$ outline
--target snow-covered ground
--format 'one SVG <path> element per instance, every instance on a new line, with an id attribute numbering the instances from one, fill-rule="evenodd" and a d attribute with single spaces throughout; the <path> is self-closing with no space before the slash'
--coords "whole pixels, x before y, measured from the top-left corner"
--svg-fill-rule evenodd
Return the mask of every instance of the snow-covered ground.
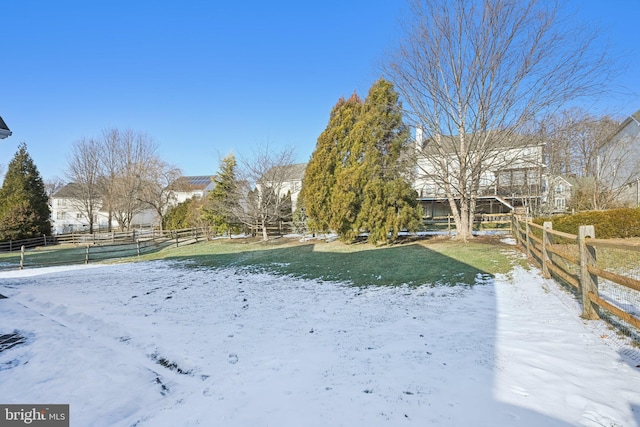
<path id="1" fill-rule="evenodd" d="M 475 286 L 437 287 L 352 287 L 347 285 L 250 273 L 243 270 L 194 268 L 182 263 L 157 262 L 101 266 L 54 268 L 0 273 L 0 314 L 0 335 L 19 337 L 17 344 L 0 352 L 0 403 L 70 403 L 72 426 L 543 426 L 639 426 L 640 418 L 640 360 L 635 349 L 622 347 L 603 323 L 583 321 L 575 301 L 552 282 L 542 279 L 536 270 L 514 269 L 508 276 L 479 277 Z"/>

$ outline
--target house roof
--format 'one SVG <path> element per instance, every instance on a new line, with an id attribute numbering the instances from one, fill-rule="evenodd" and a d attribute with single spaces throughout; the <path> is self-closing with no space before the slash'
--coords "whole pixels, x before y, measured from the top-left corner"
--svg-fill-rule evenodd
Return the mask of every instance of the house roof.
<path id="1" fill-rule="evenodd" d="M 209 175 L 202 175 L 200 176 L 182 176 L 176 180 L 175 185 L 179 190 L 194 191 L 201 190 L 205 190 L 212 185 L 212 177 Z"/>
<path id="2" fill-rule="evenodd" d="M 12 133 L 0 115 L 0 139 L 3 139 L 7 137 L 12 135 Z"/>
<path id="3" fill-rule="evenodd" d="M 553 181 L 556 182 L 561 180 L 568 185 L 572 187 L 577 183 L 575 182 L 577 182 L 575 177 L 567 176 L 562 176 L 561 175 L 553 177 Z"/>
<path id="4" fill-rule="evenodd" d="M 639 110 L 627 117 L 619 126 L 615 132 L 611 136 L 608 140 L 607 143 L 612 141 L 615 137 L 623 132 L 629 125 L 634 124 L 640 127 L 640 110 Z"/>
<path id="5" fill-rule="evenodd" d="M 263 178 L 267 181 L 302 181 L 306 169 L 307 163 L 300 163 L 298 164 L 293 164 L 280 166 L 276 166 L 270 169 L 264 174 Z"/>
<path id="6" fill-rule="evenodd" d="M 78 193 L 78 185 L 75 183 L 68 183 L 62 187 L 52 195 L 52 198 L 74 198 Z"/>
<path id="7" fill-rule="evenodd" d="M 498 131 L 490 132 L 490 138 L 495 135 L 494 141 L 500 142 L 491 147 L 493 149 L 506 149 L 530 147 L 542 145 L 537 138 L 526 135 L 522 135 Z M 442 147 L 446 153 L 454 153 L 458 148 L 460 141 L 460 135 L 441 135 Z M 434 147 L 430 142 L 435 139 L 432 137 L 423 140 L 422 149 L 433 154 L 437 153 Z M 475 144 L 473 141 L 477 141 L 482 138 L 482 134 L 467 134 L 467 140 Z"/>

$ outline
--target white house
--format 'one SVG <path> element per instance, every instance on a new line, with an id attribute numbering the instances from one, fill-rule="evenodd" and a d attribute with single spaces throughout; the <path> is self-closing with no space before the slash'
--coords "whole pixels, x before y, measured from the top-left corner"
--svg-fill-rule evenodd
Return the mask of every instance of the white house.
<path id="1" fill-rule="evenodd" d="M 78 191 L 76 183 L 69 183 L 62 187 L 51 196 L 51 213 L 52 229 L 54 234 L 62 234 L 66 233 L 88 231 L 89 226 L 89 222 L 81 201 L 77 199 L 76 195 Z M 93 221 L 95 229 L 106 229 L 108 221 L 108 213 L 101 211 L 99 202 L 95 208 Z"/>
<path id="2" fill-rule="evenodd" d="M 576 182 L 574 178 L 562 176 L 557 176 L 548 178 L 549 183 L 548 190 L 546 195 L 547 199 L 546 201 L 551 208 L 547 210 L 551 213 L 563 213 L 567 211 L 572 195 L 573 188 Z"/>
<path id="3" fill-rule="evenodd" d="M 635 180 L 628 183 L 619 189 L 620 190 L 619 197 L 620 202 L 629 207 L 640 207 L 640 177 Z"/>
<path id="4" fill-rule="evenodd" d="M 213 189 L 214 185 L 212 177 L 208 175 L 202 176 L 184 176 L 179 178 L 174 185 L 175 190 L 173 192 L 173 205 L 176 205 L 194 197 L 198 198 L 202 198 Z"/>
<path id="5" fill-rule="evenodd" d="M 503 145 L 493 150 L 480 161 L 483 170 L 480 180 L 479 197 L 477 203 L 478 213 L 496 213 L 509 212 L 515 207 L 529 207 L 536 209 L 542 204 L 545 197 L 546 185 L 544 177 L 544 164 L 543 151 L 544 145 L 521 136 L 516 135 L 505 139 Z M 439 145 L 443 150 L 438 152 L 428 140 L 423 139 L 421 128 L 416 130 L 415 152 L 417 163 L 415 173 L 414 186 L 425 213 L 429 217 L 447 215 L 450 211 L 441 175 L 443 163 L 455 174 L 459 167 L 455 152 L 457 145 L 457 137 L 442 136 Z M 472 151 L 468 156 L 474 156 Z"/>
<path id="6" fill-rule="evenodd" d="M 279 197 L 284 197 L 290 193 L 292 205 L 292 213 L 296 211 L 298 198 L 302 187 L 302 182 L 307 164 L 305 163 L 294 164 L 274 167 L 267 171 L 263 177 L 257 185 L 259 190 L 263 186 L 272 188 L 276 191 Z"/>
<path id="7" fill-rule="evenodd" d="M 52 228 L 55 234 L 88 231 L 89 223 L 83 203 L 76 197 L 77 187 L 73 182 L 61 188 L 51 197 L 52 219 Z M 174 206 L 193 197 L 202 198 L 212 189 L 213 184 L 210 176 L 182 176 L 177 182 L 170 205 Z M 149 208 L 135 215 L 131 223 L 131 228 L 150 225 L 154 226 L 158 225 L 159 219 L 155 211 Z M 94 208 L 93 222 L 95 230 L 104 230 L 108 229 L 109 214 L 101 208 L 101 204 L 98 199 Z M 119 225 L 114 217 L 111 221 L 111 229 L 117 229 Z"/>

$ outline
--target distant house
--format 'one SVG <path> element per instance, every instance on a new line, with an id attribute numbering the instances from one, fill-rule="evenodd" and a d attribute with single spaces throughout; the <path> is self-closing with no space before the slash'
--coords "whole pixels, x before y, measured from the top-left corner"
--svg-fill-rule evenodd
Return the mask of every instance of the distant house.
<path id="1" fill-rule="evenodd" d="M 211 175 L 205 175 L 203 176 L 184 176 L 179 178 L 172 186 L 174 189 L 174 196 L 173 205 L 181 203 L 193 197 L 202 198 L 213 189 L 214 185 Z"/>
<path id="2" fill-rule="evenodd" d="M 51 215 L 52 229 L 54 234 L 59 234 L 88 231 L 89 227 L 89 221 L 86 215 L 86 210 L 82 206 L 82 202 L 78 200 L 77 195 L 79 191 L 77 183 L 70 183 L 65 185 L 53 194 L 50 199 L 51 207 Z M 97 204 L 94 213 L 93 222 L 95 230 L 102 229 L 107 229 L 108 221 L 108 213 L 100 210 L 100 201 L 96 201 Z"/>
<path id="3" fill-rule="evenodd" d="M 602 148 L 598 154 L 602 166 L 598 169 L 599 180 L 614 192 L 618 203 L 629 206 L 640 206 L 640 194 L 638 190 L 638 186 L 640 179 L 640 109 L 622 122 L 616 131 Z"/>
<path id="4" fill-rule="evenodd" d="M 516 207 L 529 207 L 536 209 L 541 206 L 545 197 L 545 190 L 543 149 L 544 145 L 515 134 L 483 162 L 483 172 L 480 180 L 479 197 L 477 201 L 477 213 L 500 213 L 509 212 Z M 454 154 L 457 144 L 457 137 L 444 136 L 440 144 L 444 152 L 435 150 L 428 140 L 423 139 L 422 132 L 419 128 L 416 133 L 415 150 L 417 158 L 414 186 L 425 213 L 429 217 L 446 215 L 450 213 L 449 203 L 439 175 L 440 166 L 443 161 L 453 170 L 459 168 Z"/>
<path id="5" fill-rule="evenodd" d="M 56 234 L 88 231 L 89 223 L 83 203 L 77 198 L 78 188 L 75 183 L 69 183 L 60 189 L 51 197 L 52 219 L 52 228 Z M 191 198 L 203 198 L 213 187 L 211 176 L 184 176 L 179 178 L 173 186 L 173 195 L 170 205 L 174 206 Z M 132 228 L 143 226 L 157 226 L 159 221 L 158 216 L 154 209 L 149 208 L 135 215 L 131 223 Z M 93 222 L 95 230 L 104 230 L 108 229 L 109 216 L 107 211 L 101 209 L 101 200 L 96 200 Z M 112 229 L 117 229 L 119 225 L 113 217 L 111 223 Z"/>
<path id="6" fill-rule="evenodd" d="M 1 116 L 0 119 L 0 139 L 4 139 L 12 135 L 12 133 L 2 118 Z"/>
<path id="7" fill-rule="evenodd" d="M 620 188 L 619 197 L 619 201 L 623 204 L 628 207 L 640 207 L 640 177 L 634 181 L 629 182 L 624 186 Z"/>
<path id="8" fill-rule="evenodd" d="M 550 208 L 547 210 L 551 213 L 562 213 L 566 212 L 571 201 L 573 189 L 576 184 L 575 178 L 560 176 L 557 176 L 548 178 L 547 202 Z"/>
<path id="9" fill-rule="evenodd" d="M 292 213 L 297 209 L 297 203 L 299 194 L 302 186 L 302 182 L 307 164 L 305 163 L 294 164 L 274 167 L 268 170 L 257 185 L 259 189 L 263 186 L 273 188 L 280 197 L 284 197 L 291 193 Z"/>

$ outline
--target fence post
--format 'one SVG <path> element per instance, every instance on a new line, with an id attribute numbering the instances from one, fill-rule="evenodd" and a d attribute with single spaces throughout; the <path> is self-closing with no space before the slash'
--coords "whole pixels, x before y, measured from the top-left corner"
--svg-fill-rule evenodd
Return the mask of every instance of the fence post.
<path id="1" fill-rule="evenodd" d="M 520 247 L 522 246 L 522 238 L 520 230 L 520 223 L 518 217 L 512 211 L 512 235 L 515 237 L 517 246 Z"/>
<path id="2" fill-rule="evenodd" d="M 527 257 L 531 258 L 531 250 L 530 245 L 531 247 L 530 238 L 530 233 L 531 229 L 529 223 L 528 217 L 526 218 L 525 219 L 525 231 L 526 247 L 526 251 Z"/>
<path id="3" fill-rule="evenodd" d="M 9 252 L 12 252 L 12 240 L 9 240 Z"/>
<path id="4" fill-rule="evenodd" d="M 547 250 L 551 243 L 551 239 L 550 234 L 547 230 L 552 230 L 552 222 L 546 220 L 543 225 L 543 234 L 542 257 L 542 267 L 543 277 L 550 278 L 551 276 L 549 272 L 549 265 L 551 262 L 548 250 Z"/>
<path id="5" fill-rule="evenodd" d="M 136 242 L 137 252 L 137 256 L 140 257 L 140 242 L 139 238 Z"/>
<path id="6" fill-rule="evenodd" d="M 25 251 L 25 247 L 23 244 L 21 247 L 20 262 L 20 264 L 19 269 L 22 270 L 24 266 L 24 259 Z"/>
<path id="7" fill-rule="evenodd" d="M 46 234 L 43 234 L 43 238 L 44 246 L 46 247 L 47 245 Z"/>
<path id="8" fill-rule="evenodd" d="M 89 262 L 89 250 L 90 246 L 88 243 L 86 246 L 85 263 L 86 264 L 90 263 Z"/>
<path id="9" fill-rule="evenodd" d="M 512 210 L 511 214 L 510 223 L 510 234 L 513 236 L 515 236 L 514 231 L 515 230 L 514 223 L 514 214 Z M 517 243 L 517 238 L 516 241 Z"/>
<path id="10" fill-rule="evenodd" d="M 592 320 L 600 318 L 598 310 L 598 306 L 589 299 L 590 292 L 598 297 L 598 281 L 597 276 L 590 274 L 587 266 L 596 264 L 596 253 L 595 248 L 586 245 L 586 238 L 595 238 L 595 232 L 593 224 L 588 226 L 580 226 L 578 233 L 578 241 L 580 268 L 580 285 L 582 297 L 583 309 L 582 317 L 586 319 Z"/>
<path id="11" fill-rule="evenodd" d="M 175 231 L 176 247 L 179 247 L 179 243 L 178 230 Z"/>

